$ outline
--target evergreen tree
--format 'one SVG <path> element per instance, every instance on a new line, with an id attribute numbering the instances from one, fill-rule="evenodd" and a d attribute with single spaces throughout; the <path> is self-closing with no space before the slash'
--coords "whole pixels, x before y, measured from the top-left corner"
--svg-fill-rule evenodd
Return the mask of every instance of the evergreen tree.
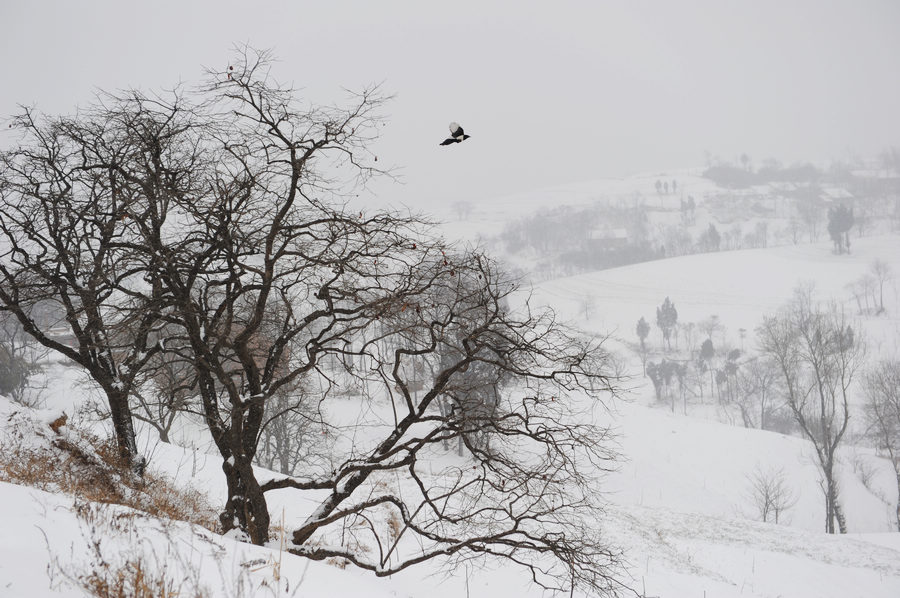
<path id="1" fill-rule="evenodd" d="M 851 229 L 855 222 L 852 208 L 841 205 L 828 210 L 828 231 L 831 238 L 834 243 L 835 252 L 839 254 L 850 252 L 849 230 Z"/>
<path id="2" fill-rule="evenodd" d="M 717 251 L 720 249 L 721 241 L 721 236 L 714 224 L 710 223 L 708 228 L 701 237 L 700 243 L 706 251 Z"/>
<path id="3" fill-rule="evenodd" d="M 657 308 L 657 325 L 660 329 L 663 335 L 665 345 L 671 350 L 671 334 L 677 324 L 678 314 L 674 304 L 667 296 L 662 305 Z"/>

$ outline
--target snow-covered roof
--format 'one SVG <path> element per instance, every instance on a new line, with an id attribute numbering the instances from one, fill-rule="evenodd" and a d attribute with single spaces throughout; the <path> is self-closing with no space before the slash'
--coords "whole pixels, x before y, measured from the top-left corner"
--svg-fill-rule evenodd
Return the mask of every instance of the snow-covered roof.
<path id="1" fill-rule="evenodd" d="M 837 187 L 823 187 L 822 192 L 825 197 L 832 199 L 852 199 L 853 195 L 845 189 Z"/>
<path id="2" fill-rule="evenodd" d="M 589 237 L 592 240 L 626 239 L 628 239 L 628 233 L 626 229 L 622 228 L 618 228 L 614 229 L 596 229 L 590 232 Z"/>

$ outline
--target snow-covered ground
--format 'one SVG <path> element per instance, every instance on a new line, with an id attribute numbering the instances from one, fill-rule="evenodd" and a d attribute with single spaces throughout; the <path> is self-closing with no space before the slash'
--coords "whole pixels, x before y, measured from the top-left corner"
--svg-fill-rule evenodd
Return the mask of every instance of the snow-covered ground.
<path id="1" fill-rule="evenodd" d="M 639 318 L 644 317 L 653 327 L 650 340 L 658 342 L 659 332 L 655 327 L 655 311 L 667 295 L 676 304 L 680 322 L 698 322 L 716 314 L 737 345 L 739 329 L 743 328 L 750 333 L 760 324 L 763 315 L 771 315 L 791 299 L 795 288 L 806 282 L 814 283 L 817 297 L 823 301 L 834 299 L 846 304 L 849 314 L 856 312 L 848 285 L 867 274 L 874 260 L 879 259 L 889 264 L 893 273 L 900 273 L 900 236 L 885 235 L 854 239 L 851 255 L 833 255 L 830 242 L 699 254 L 649 262 L 550 281 L 535 287 L 532 303 L 552 306 L 564 318 L 575 321 L 593 332 L 611 332 L 629 340 L 636 340 L 634 329 Z M 879 352 L 897 353 L 900 348 L 900 282 L 897 275 L 885 285 L 886 314 L 861 320 Z M 584 318 L 581 307 L 588 297 L 596 303 L 589 318 Z"/>
<path id="2" fill-rule="evenodd" d="M 652 390 L 638 375 L 631 382 L 632 402 L 618 403 L 606 417 L 615 428 L 622 462 L 604 481 L 609 503 L 606 520 L 596 522 L 611 541 L 622 549 L 628 567 L 622 581 L 641 596 L 674 597 L 895 598 L 900 595 L 900 533 L 891 533 L 891 502 L 897 498 L 886 462 L 866 448 L 848 448 L 845 457 L 852 453 L 872 464 L 886 502 L 865 488 L 844 460 L 840 474 L 842 498 L 852 534 L 832 537 L 821 532 L 825 509 L 809 444 L 800 439 L 682 415 L 647 406 Z M 0 597 L 84 596 L 64 575 L 87 571 L 91 541 L 98 536 L 110 560 L 140 553 L 151 563 L 167 563 L 172 577 L 183 581 L 181 597 L 191 586 L 206 587 L 210 596 L 494 596 L 542 596 L 519 571 L 508 565 L 474 563 L 448 575 L 429 564 L 387 579 L 281 553 L 277 542 L 266 548 L 248 546 L 183 523 L 162 522 L 148 517 L 115 517 L 130 511 L 124 507 L 76 508 L 72 498 L 0 481 Z M 697 321 L 717 314 L 736 346 L 738 328 L 752 331 L 764 315 L 784 304 L 799 281 L 813 280 L 822 298 L 850 299 L 845 285 L 863 275 L 874 258 L 884 259 L 900 274 L 900 237 L 854 238 L 853 255 L 833 256 L 829 243 L 688 256 L 551 281 L 534 288 L 532 302 L 552 305 L 561 316 L 592 332 L 612 332 L 624 341 L 634 341 L 634 326 L 641 316 L 654 323 L 656 308 L 667 295 L 676 303 L 681 321 Z M 217 458 L 202 451 L 154 443 L 146 432 L 142 440 L 156 470 L 204 489 L 216 506 L 224 499 L 224 482 Z M 797 500 L 778 524 L 760 523 L 749 493 L 749 476 L 757 467 L 782 469 Z M 887 315 L 862 319 L 874 355 L 897 356 L 900 339 L 900 296 L 894 283 L 886 290 Z M 32 414 L 38 426 L 60 410 L 70 411 L 86 392 L 73 369 L 57 364 L 47 371 L 51 382 L 44 394 L 49 411 Z M 293 522 L 307 511 L 310 505 L 297 504 L 289 491 L 272 496 L 273 521 Z M 0 398 L 0 448 L 11 442 L 10 414 L 25 409 Z M 582 307 L 586 296 L 594 299 L 597 307 L 585 318 Z"/>

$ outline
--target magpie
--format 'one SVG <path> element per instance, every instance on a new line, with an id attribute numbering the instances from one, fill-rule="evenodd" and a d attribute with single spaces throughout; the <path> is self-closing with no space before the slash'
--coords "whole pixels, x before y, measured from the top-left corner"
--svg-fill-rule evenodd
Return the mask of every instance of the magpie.
<path id="1" fill-rule="evenodd" d="M 459 143 L 472 136 L 464 134 L 463 128 L 457 123 L 451 122 L 449 126 L 451 136 L 439 144 L 442 145 L 449 145 L 455 143 Z"/>

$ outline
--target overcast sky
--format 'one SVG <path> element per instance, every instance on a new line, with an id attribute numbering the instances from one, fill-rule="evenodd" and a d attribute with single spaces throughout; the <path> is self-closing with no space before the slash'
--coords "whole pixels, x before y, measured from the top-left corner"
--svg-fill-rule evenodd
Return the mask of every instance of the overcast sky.
<path id="1" fill-rule="evenodd" d="M 339 100 L 342 89 L 379 83 L 396 97 L 388 107 L 389 122 L 376 149 L 380 163 L 401 166 L 405 185 L 378 185 L 381 198 L 414 206 L 460 199 L 472 201 L 569 182 L 704 164 L 706 151 L 730 160 L 745 151 L 756 161 L 771 155 L 784 161 L 846 159 L 849 155 L 872 156 L 888 145 L 900 145 L 900 3 L 896 0 L 833 0 L 501 2 L 345 1 L 239 2 L 179 0 L 148 3 L 0 0 L 0 115 L 5 118 L 22 102 L 48 112 L 71 112 L 77 104 L 89 101 L 95 88 L 139 87 L 151 89 L 199 80 L 204 66 L 224 68 L 235 42 L 273 49 L 281 61 L 274 72 L 318 100 Z M 451 120 L 459 121 L 473 138 L 460 145 L 439 147 Z M 0 145 L 11 140 L 4 126 Z"/>

